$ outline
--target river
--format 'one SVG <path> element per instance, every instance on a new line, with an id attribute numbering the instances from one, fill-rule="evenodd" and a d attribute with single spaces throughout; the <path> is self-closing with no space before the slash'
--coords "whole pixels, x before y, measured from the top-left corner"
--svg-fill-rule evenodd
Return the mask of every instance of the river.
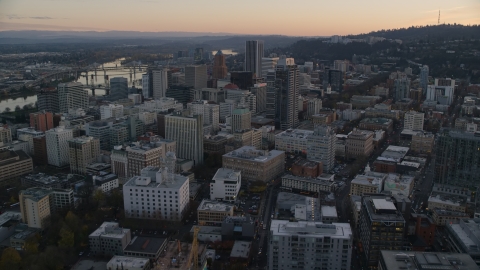
<path id="1" fill-rule="evenodd" d="M 129 87 L 134 86 L 141 89 L 141 82 L 142 76 L 147 70 L 140 70 L 137 68 L 136 72 L 130 77 L 130 67 L 121 68 L 114 70 L 107 70 L 105 74 L 101 69 L 101 65 L 95 77 L 94 72 L 89 72 L 88 75 L 89 76 L 88 80 L 90 85 L 92 84 L 91 77 L 92 73 L 94 76 L 94 87 L 104 88 L 105 84 L 105 80 L 104 75 L 107 75 L 109 79 L 116 77 L 122 77 L 127 78 Z M 0 101 L 0 113 L 5 111 L 7 107 L 14 110 L 17 105 L 22 108 L 26 105 L 31 103 L 35 104 L 37 100 L 37 96 L 33 95 L 26 98 L 21 97 L 4 100 Z M 114 61 L 102 64 L 105 67 L 121 67 L 121 62 L 125 58 L 119 58 Z M 226 55 L 234 55 L 239 54 L 231 49 L 222 49 L 222 52 Z M 86 84 L 85 72 L 76 80 L 82 84 Z M 95 93 L 96 96 L 100 96 L 105 95 L 105 90 L 96 88 Z M 91 91 L 92 90 L 88 89 L 89 95 L 92 95 Z M 212 54 L 215 55 L 217 51 L 212 51 Z"/>

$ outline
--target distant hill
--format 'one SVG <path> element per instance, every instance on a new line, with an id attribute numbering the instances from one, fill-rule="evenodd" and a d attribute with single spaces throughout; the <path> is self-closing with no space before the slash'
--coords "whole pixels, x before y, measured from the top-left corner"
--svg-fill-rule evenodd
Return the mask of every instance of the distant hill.
<path id="1" fill-rule="evenodd" d="M 422 40 L 426 41 L 430 39 L 433 40 L 440 40 L 474 39 L 480 39 L 480 25 L 467 26 L 458 24 L 442 24 L 438 25 L 414 26 L 407 28 L 393 29 L 376 31 L 365 34 L 347 36 L 350 38 L 364 38 L 368 36 L 372 36 L 383 37 L 389 39 L 400 39 L 404 41 L 417 40 Z"/>

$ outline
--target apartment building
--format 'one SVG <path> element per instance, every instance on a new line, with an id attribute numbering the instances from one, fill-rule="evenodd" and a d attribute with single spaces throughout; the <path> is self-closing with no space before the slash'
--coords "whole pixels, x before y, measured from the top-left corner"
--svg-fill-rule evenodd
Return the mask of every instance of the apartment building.
<path id="1" fill-rule="evenodd" d="M 275 270 L 308 269 L 308 270 L 321 269 L 326 269 L 349 270 L 351 263 L 353 236 L 350 224 L 344 223 L 323 224 L 322 222 L 313 222 L 301 221 L 293 222 L 286 220 L 272 220 L 269 229 L 270 238 L 267 252 L 268 254 L 268 270 Z"/>
<path id="2" fill-rule="evenodd" d="M 68 140 L 70 171 L 77 174 L 86 174 L 86 169 L 87 165 L 96 161 L 100 154 L 100 140 L 93 137 L 81 136 Z"/>
<path id="3" fill-rule="evenodd" d="M 410 130 L 423 130 L 424 120 L 424 113 L 413 111 L 409 111 L 405 113 L 404 118 L 404 128 Z"/>
<path id="4" fill-rule="evenodd" d="M 351 195 L 362 196 L 369 193 L 380 193 L 383 189 L 384 182 L 386 182 L 387 174 L 375 172 L 367 171 L 362 175 L 358 175 L 351 181 L 350 192 Z"/>
<path id="5" fill-rule="evenodd" d="M 20 150 L 17 151 L 11 150 L 6 147 L 0 147 L 0 186 L 6 185 L 12 180 L 18 177 L 33 172 L 33 165 L 32 158 L 25 153 L 24 151 Z"/>

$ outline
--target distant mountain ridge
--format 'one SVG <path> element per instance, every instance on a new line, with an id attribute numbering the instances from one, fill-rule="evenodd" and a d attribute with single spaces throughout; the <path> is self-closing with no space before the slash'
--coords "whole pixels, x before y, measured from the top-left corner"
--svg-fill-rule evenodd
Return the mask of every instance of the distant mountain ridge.
<path id="1" fill-rule="evenodd" d="M 376 31 L 364 34 L 354 35 L 348 35 L 349 38 L 364 38 L 368 36 L 372 36 L 383 37 L 389 39 L 399 39 L 407 41 L 412 40 L 426 40 L 430 38 L 436 39 L 440 38 L 449 39 L 458 39 L 467 38 L 480 39 L 480 25 L 474 25 L 448 24 L 441 24 L 439 25 L 413 26 L 406 28 L 393 29 Z"/>

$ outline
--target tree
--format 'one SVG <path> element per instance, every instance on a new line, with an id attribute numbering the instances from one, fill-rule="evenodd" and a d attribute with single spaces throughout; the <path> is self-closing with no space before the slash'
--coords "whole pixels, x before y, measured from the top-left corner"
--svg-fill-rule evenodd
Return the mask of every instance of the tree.
<path id="1" fill-rule="evenodd" d="M 17 112 L 21 110 L 20 106 L 18 104 L 15 108 L 16 113 Z"/>
<path id="2" fill-rule="evenodd" d="M 105 200 L 105 195 L 101 190 L 97 189 L 94 193 L 93 196 L 93 200 L 98 203 L 99 203 L 99 204 L 104 202 Z"/>
<path id="3" fill-rule="evenodd" d="M 16 249 L 9 247 L 4 250 L 0 259 L 0 269 L 10 270 L 10 269 L 14 270 L 15 269 L 20 269 L 21 263 L 21 259 L 20 255 Z"/>
<path id="4" fill-rule="evenodd" d="M 4 111 L 8 113 L 9 112 L 11 112 L 11 109 L 8 107 L 6 107 Z"/>
<path id="5" fill-rule="evenodd" d="M 24 250 L 29 254 L 37 254 L 38 252 L 39 240 L 40 236 L 37 234 L 33 237 L 32 237 L 25 241 Z"/>
<path id="6" fill-rule="evenodd" d="M 68 227 L 64 226 L 60 231 L 60 235 L 61 239 L 59 240 L 58 245 L 61 248 L 70 248 L 74 246 L 74 232 L 71 231 Z"/>
<path id="7" fill-rule="evenodd" d="M 80 224 L 80 220 L 72 211 L 68 211 L 68 212 L 65 217 L 65 222 L 67 225 L 73 232 L 77 232 L 79 229 Z"/>

